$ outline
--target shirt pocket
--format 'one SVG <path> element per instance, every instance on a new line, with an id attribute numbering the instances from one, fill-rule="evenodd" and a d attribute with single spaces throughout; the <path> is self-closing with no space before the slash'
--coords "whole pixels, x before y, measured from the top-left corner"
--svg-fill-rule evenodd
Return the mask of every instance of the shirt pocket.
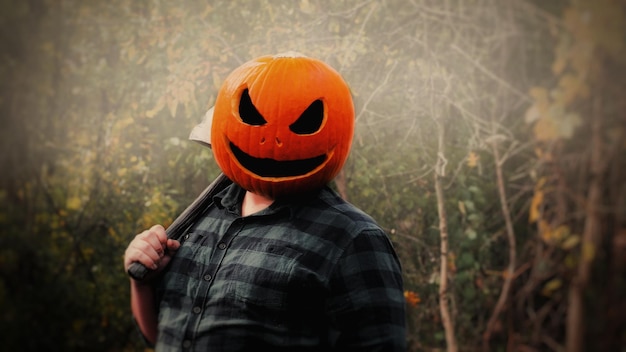
<path id="1" fill-rule="evenodd" d="M 237 301 L 244 305 L 278 309 L 284 309 L 286 306 L 289 289 L 294 279 L 293 275 L 298 263 L 301 253 L 294 249 L 277 244 L 259 243 L 238 252 L 226 271 L 230 273 L 228 293 Z"/>

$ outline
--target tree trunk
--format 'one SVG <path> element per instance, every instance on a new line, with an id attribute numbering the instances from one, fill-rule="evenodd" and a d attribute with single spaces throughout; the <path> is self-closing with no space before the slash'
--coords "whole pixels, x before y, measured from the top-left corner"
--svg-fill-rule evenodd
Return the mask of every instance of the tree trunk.
<path id="1" fill-rule="evenodd" d="M 438 210 L 441 246 L 440 263 L 440 278 L 439 295 L 440 311 L 445 334 L 448 352 L 456 352 L 458 349 L 454 331 L 454 325 L 451 318 L 448 300 L 448 263 L 447 259 L 448 249 L 448 238 L 447 219 L 445 210 L 443 188 L 440 180 L 445 176 L 445 167 L 446 161 L 444 155 L 444 129 L 443 124 L 438 123 L 439 134 L 438 143 L 438 156 L 434 176 L 436 194 Z"/>
<path id="2" fill-rule="evenodd" d="M 492 145 L 492 150 L 495 161 L 497 184 L 501 207 L 502 214 L 505 221 L 508 245 L 509 245 L 509 262 L 507 268 L 502 290 L 493 312 L 487 324 L 486 330 L 483 335 L 483 351 L 489 351 L 489 342 L 492 332 L 501 313 L 503 312 L 509 298 L 511 286 L 515 276 L 514 274 L 516 265 L 516 240 L 510 211 L 508 205 L 506 192 L 502 170 L 502 165 L 504 161 L 501 159 L 497 144 L 495 141 Z"/>
<path id="3" fill-rule="evenodd" d="M 603 175 L 606 163 L 603 153 L 602 136 L 603 120 L 601 94 L 597 94 L 592 100 L 590 158 L 590 181 L 587 193 L 584 227 L 581 246 L 581 253 L 576 275 L 572 280 L 569 291 L 569 299 L 567 313 L 566 340 L 566 351 L 571 352 L 580 352 L 584 350 L 584 301 L 583 297 L 590 278 L 592 264 L 600 241 L 601 229 L 602 186 L 603 180 Z"/>

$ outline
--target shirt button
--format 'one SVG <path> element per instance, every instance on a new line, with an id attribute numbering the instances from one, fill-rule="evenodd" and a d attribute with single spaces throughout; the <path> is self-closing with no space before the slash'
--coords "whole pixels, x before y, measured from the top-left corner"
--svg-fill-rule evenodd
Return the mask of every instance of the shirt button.
<path id="1" fill-rule="evenodd" d="M 189 340 L 184 340 L 182 345 L 184 349 L 185 347 L 186 349 L 191 347 L 191 341 Z"/>
<path id="2" fill-rule="evenodd" d="M 195 307 L 194 307 L 192 311 L 194 312 L 192 313 L 199 314 L 201 312 L 201 308 L 197 306 Z"/>
<path id="3" fill-rule="evenodd" d="M 189 234 L 187 234 L 184 236 L 184 240 L 187 240 L 189 238 Z"/>
<path id="4" fill-rule="evenodd" d="M 222 250 L 226 248 L 226 244 L 224 242 L 220 242 L 218 245 L 218 248 Z"/>
<path id="5" fill-rule="evenodd" d="M 204 275 L 203 279 L 206 281 L 210 281 L 211 279 L 211 275 L 209 274 L 205 274 L 207 275 Z"/>

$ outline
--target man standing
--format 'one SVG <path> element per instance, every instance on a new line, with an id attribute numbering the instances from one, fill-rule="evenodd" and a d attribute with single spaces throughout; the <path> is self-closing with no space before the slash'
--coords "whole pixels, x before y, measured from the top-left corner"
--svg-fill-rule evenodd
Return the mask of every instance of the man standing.
<path id="1" fill-rule="evenodd" d="M 168 239 L 163 226 L 156 225 L 136 236 L 127 247 L 124 263 L 126 271 L 136 261 L 152 270 L 144 280 L 131 279 L 131 307 L 138 326 L 149 343 L 155 344 L 157 351 L 246 351 L 266 348 L 273 351 L 405 351 L 405 317 L 402 275 L 399 261 L 388 237 L 372 218 L 342 199 L 327 186 L 340 170 L 348 156 L 354 129 L 354 108 L 349 88 L 337 72 L 321 61 L 293 53 L 257 58 L 236 69 L 225 81 L 217 97 L 210 127 L 210 144 L 217 162 L 223 172 L 233 183 L 212 197 L 211 204 L 180 240 Z"/>

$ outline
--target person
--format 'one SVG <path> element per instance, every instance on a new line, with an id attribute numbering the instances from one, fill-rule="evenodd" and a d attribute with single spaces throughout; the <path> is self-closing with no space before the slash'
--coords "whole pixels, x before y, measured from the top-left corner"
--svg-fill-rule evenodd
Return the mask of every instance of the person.
<path id="1" fill-rule="evenodd" d="M 134 237 L 125 252 L 124 265 L 126 270 L 137 261 L 152 270 L 143 280 L 130 279 L 131 307 L 134 319 L 145 339 L 159 351 L 245 351 L 266 349 L 272 351 L 405 351 L 405 307 L 401 265 L 391 242 L 381 227 L 368 215 L 339 196 L 329 185 L 346 160 L 353 135 L 354 110 L 349 89 L 339 74 L 323 62 L 294 53 L 255 58 L 230 74 L 220 90 L 209 121 L 208 143 L 222 172 L 233 182 L 214 196 L 202 215 L 179 240 L 168 238 L 164 226 L 156 225 Z M 318 138 L 304 143 L 301 138 Z"/>

